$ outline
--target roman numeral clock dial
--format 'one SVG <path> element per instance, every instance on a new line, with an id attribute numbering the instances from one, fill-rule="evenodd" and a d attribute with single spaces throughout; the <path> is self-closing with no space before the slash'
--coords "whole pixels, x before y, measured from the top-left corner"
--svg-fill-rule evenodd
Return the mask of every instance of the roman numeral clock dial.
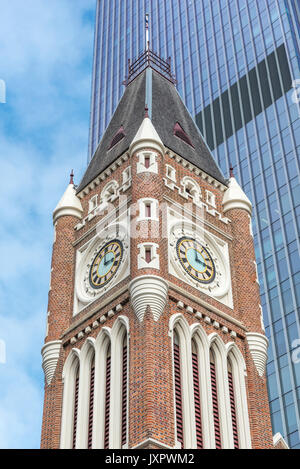
<path id="1" fill-rule="evenodd" d="M 201 284 L 210 284 L 215 280 L 216 272 L 215 264 L 209 251 L 196 240 L 188 237 L 182 237 L 177 241 L 176 248 L 176 253 L 182 267 L 188 275 Z"/>
<path id="2" fill-rule="evenodd" d="M 119 267 L 123 254 L 123 245 L 121 241 L 117 240 L 112 240 L 103 246 L 97 254 L 94 259 L 91 265 L 89 273 L 89 282 L 91 287 L 96 290 L 101 288 L 108 284 L 113 277 L 116 273 Z"/>

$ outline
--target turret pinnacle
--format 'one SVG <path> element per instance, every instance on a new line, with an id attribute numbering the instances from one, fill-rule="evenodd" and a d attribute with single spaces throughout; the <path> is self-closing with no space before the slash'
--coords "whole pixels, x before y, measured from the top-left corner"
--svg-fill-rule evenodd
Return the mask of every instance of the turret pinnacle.
<path id="1" fill-rule="evenodd" d="M 67 216 L 67 215 L 76 217 L 81 219 L 83 211 L 81 203 L 79 199 L 76 194 L 76 191 L 73 178 L 74 178 L 73 169 L 70 175 L 70 181 L 63 195 L 55 209 L 53 213 L 53 223 L 57 222 L 57 219 L 63 216 Z"/>

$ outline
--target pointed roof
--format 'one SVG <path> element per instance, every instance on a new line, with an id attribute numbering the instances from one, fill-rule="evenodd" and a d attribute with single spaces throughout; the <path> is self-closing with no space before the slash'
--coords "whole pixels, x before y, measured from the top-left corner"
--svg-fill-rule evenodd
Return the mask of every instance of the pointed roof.
<path id="1" fill-rule="evenodd" d="M 164 145 L 160 138 L 149 117 L 148 116 L 148 112 L 146 116 L 140 126 L 136 135 L 131 143 L 129 150 L 131 154 L 132 154 L 139 149 L 148 146 L 157 150 L 164 155 L 165 151 Z"/>
<path id="2" fill-rule="evenodd" d="M 247 211 L 251 216 L 252 212 L 252 204 L 251 202 L 236 180 L 232 175 L 229 180 L 228 187 L 224 194 L 223 201 L 222 201 L 224 212 L 225 214 L 228 210 L 235 209 L 243 209 Z"/>
<path id="3" fill-rule="evenodd" d="M 221 171 L 216 163 L 197 126 L 178 93 L 173 83 L 151 68 L 147 68 L 128 85 L 88 167 L 77 190 L 78 193 L 120 156 L 128 150 L 145 118 L 145 107 L 147 106 L 150 120 L 163 145 L 222 183 L 226 185 L 226 181 L 223 176 Z M 123 138 L 111 148 L 111 143 L 121 126 L 123 127 Z M 183 139 L 178 136 L 178 132 L 173 131 L 179 126 L 187 137 Z"/>
<path id="4" fill-rule="evenodd" d="M 71 175 L 71 179 L 62 197 L 53 212 L 53 223 L 55 223 L 59 217 L 68 215 L 76 217 L 81 219 L 83 211 L 81 203 L 79 198 L 77 197 L 75 188 L 74 183 L 72 183 L 73 178 Z"/>

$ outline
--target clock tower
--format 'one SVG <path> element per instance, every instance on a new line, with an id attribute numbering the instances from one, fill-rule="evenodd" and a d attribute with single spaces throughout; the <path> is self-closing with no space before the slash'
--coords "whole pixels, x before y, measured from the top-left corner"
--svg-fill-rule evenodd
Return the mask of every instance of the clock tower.
<path id="1" fill-rule="evenodd" d="M 268 342 L 264 333 L 251 226 L 251 204 L 232 174 L 226 179 L 215 162 L 199 131 L 177 92 L 168 62 L 164 62 L 148 49 L 129 69 L 125 92 L 109 125 L 79 185 L 74 185 L 73 176 L 53 214 L 54 234 L 46 339 L 42 354 L 45 377 L 45 396 L 42 435 L 42 448 L 129 448 L 133 449 L 272 448 L 273 444 L 265 374 Z"/>

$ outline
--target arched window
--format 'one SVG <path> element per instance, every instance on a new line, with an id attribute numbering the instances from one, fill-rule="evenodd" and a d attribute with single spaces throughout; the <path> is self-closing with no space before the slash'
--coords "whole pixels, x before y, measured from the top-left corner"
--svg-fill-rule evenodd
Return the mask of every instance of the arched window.
<path id="1" fill-rule="evenodd" d="M 95 381 L 95 358 L 94 356 L 91 364 L 90 377 L 90 384 L 89 405 L 89 410 L 88 431 L 88 449 L 92 449 L 92 442 L 93 426 L 94 406 L 94 401 Z"/>
<path id="2" fill-rule="evenodd" d="M 197 445 L 197 449 L 202 449 L 203 447 L 202 425 L 201 420 L 201 410 L 200 393 L 199 370 L 199 363 L 198 356 L 197 347 L 194 340 L 192 340 L 192 358 L 193 380 L 194 396 L 195 414 L 196 436 Z"/>
<path id="3" fill-rule="evenodd" d="M 94 409 L 93 448 L 102 449 L 110 449 L 108 448 L 120 449 L 127 444 L 127 424 L 128 390 L 128 318 L 123 316 L 119 316 L 111 329 L 104 326 L 95 341 L 95 386 Z"/>
<path id="4" fill-rule="evenodd" d="M 105 385 L 105 401 L 104 424 L 104 449 L 108 449 L 109 447 L 109 434 L 110 412 L 110 406 L 111 384 L 111 348 L 110 345 L 107 351 L 106 362 Z"/>
<path id="5" fill-rule="evenodd" d="M 215 445 L 216 449 L 221 449 L 222 447 L 221 435 L 220 420 L 219 412 L 218 393 L 217 379 L 216 366 L 215 356 L 213 350 L 210 353 L 210 364 L 211 384 L 211 388 L 213 408 L 213 419 L 214 423 L 215 441 Z"/>
<path id="6" fill-rule="evenodd" d="M 115 200 L 118 196 L 118 193 L 119 185 L 117 181 L 113 180 L 106 184 L 101 193 L 100 199 L 101 201 L 101 203 L 106 202 L 111 202 Z"/>
<path id="7" fill-rule="evenodd" d="M 246 367 L 244 358 L 236 344 L 230 343 L 227 347 L 227 367 L 228 377 L 230 417 L 232 425 L 233 447 L 236 448 L 247 449 L 251 448 L 251 440 L 249 420 L 247 397 L 245 377 L 245 373 Z"/>
<path id="8" fill-rule="evenodd" d="M 79 387 L 80 381 L 79 377 L 80 371 L 80 351 L 77 349 L 72 349 L 68 356 L 64 365 L 62 376 L 63 380 L 63 402 L 62 415 L 61 434 L 60 447 L 63 449 L 71 449 L 77 447 L 77 440 L 79 425 L 78 427 L 79 394 Z"/>
<path id="9" fill-rule="evenodd" d="M 125 334 L 123 339 L 122 360 L 122 421 L 121 425 L 122 429 L 122 447 L 126 444 L 127 438 L 127 393 L 128 371 L 128 361 L 127 338 L 127 334 Z"/>
<path id="10" fill-rule="evenodd" d="M 239 443 L 238 430 L 237 417 L 236 406 L 235 395 L 233 377 L 232 367 L 229 359 L 227 360 L 228 378 L 229 391 L 230 399 L 230 405 L 231 415 L 233 434 L 234 446 L 235 450 L 239 448 Z"/>
<path id="11" fill-rule="evenodd" d="M 177 332 L 174 332 L 173 356 L 174 358 L 174 372 L 175 394 L 176 418 L 176 425 L 177 439 L 181 444 L 182 448 L 184 447 L 183 426 L 183 417 L 182 394 L 181 374 L 180 351 L 180 347 L 179 340 Z"/>
<path id="12" fill-rule="evenodd" d="M 187 197 L 185 198 L 191 197 L 195 203 L 199 202 L 201 198 L 201 189 L 198 183 L 193 179 L 187 176 L 186 176 L 181 180 L 181 184 L 183 188 L 181 192 L 183 196 Z"/>
<path id="13" fill-rule="evenodd" d="M 73 400 L 74 400 L 73 417 L 73 421 L 72 440 L 72 449 L 75 449 L 76 447 L 77 426 L 78 412 L 79 392 L 79 363 L 78 363 L 76 368 L 75 377 L 74 396 Z"/>

